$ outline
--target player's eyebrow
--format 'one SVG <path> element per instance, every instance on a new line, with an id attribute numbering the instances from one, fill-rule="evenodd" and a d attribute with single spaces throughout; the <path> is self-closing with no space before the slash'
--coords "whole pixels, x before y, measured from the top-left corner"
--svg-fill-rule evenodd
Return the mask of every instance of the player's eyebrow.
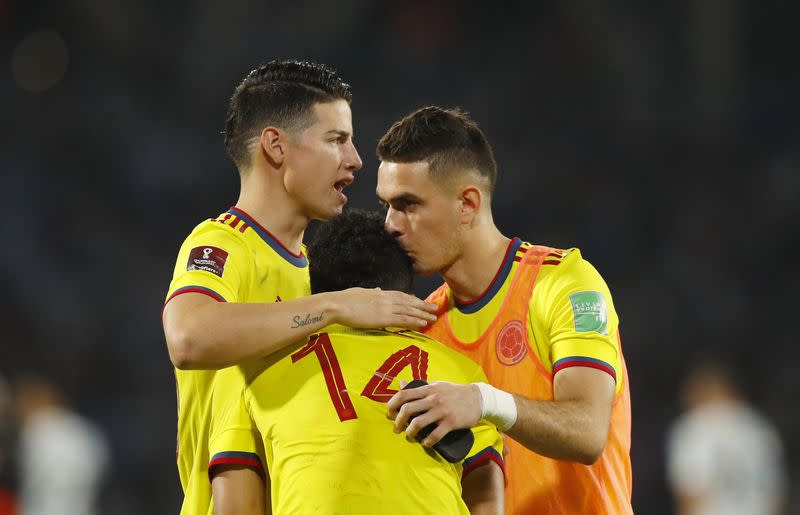
<path id="1" fill-rule="evenodd" d="M 339 137 L 351 137 L 352 135 L 349 131 L 338 129 L 331 129 L 326 132 L 326 134 L 336 135 Z"/>
<path id="2" fill-rule="evenodd" d="M 383 199 L 376 190 L 376 194 L 379 200 L 379 201 L 387 203 L 400 203 L 404 204 L 417 203 L 417 204 L 422 203 L 422 199 L 419 197 L 409 192 L 405 192 L 388 199 Z"/>

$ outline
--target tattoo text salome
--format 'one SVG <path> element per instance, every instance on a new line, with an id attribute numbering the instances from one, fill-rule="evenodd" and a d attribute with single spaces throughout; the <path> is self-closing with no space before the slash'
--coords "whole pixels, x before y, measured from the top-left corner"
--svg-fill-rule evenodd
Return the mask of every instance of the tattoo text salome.
<path id="1" fill-rule="evenodd" d="M 322 321 L 324 317 L 323 312 L 313 317 L 309 312 L 304 315 L 295 315 L 293 318 L 291 328 L 297 328 L 309 325 L 318 322 Z"/>

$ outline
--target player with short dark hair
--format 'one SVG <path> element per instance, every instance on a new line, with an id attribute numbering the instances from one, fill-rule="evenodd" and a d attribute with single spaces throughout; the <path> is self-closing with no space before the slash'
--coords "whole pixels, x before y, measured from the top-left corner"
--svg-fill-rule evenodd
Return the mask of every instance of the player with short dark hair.
<path id="1" fill-rule="evenodd" d="M 485 183 L 485 189 L 491 196 L 496 182 L 497 168 L 492 149 L 480 128 L 468 115 L 459 109 L 448 110 L 447 116 L 443 116 L 439 108 L 429 106 L 419 110 L 411 117 L 396 122 L 378 143 L 377 152 L 379 159 L 401 163 L 428 162 L 428 174 L 435 181 L 448 182 L 455 170 L 468 170 L 478 175 Z"/>
<path id="2" fill-rule="evenodd" d="M 503 510 L 502 441 L 494 426 L 484 421 L 473 429 L 474 443 L 464 449 L 466 456 L 449 459 L 393 432 L 384 405 L 405 381 L 428 380 L 468 382 L 486 380 L 478 364 L 420 333 L 396 328 L 360 329 L 334 324 L 307 339 L 267 358 L 252 367 L 243 365 L 243 408 L 213 410 L 223 418 L 215 426 L 211 439 L 212 453 L 230 446 L 230 436 L 241 423 L 237 413 L 248 413 L 262 437 L 271 478 L 271 501 L 273 513 L 324 513 L 373 514 L 385 511 L 395 514 L 439 513 L 456 514 L 501 514 Z M 319 228 L 308 250 L 313 294 L 357 286 L 410 291 L 413 278 L 412 263 L 394 237 L 385 231 L 381 214 L 350 209 Z M 223 495 L 243 495 L 243 489 L 254 485 L 230 483 Z M 236 513 L 260 513 L 253 507 Z"/>
<path id="3" fill-rule="evenodd" d="M 181 247 L 163 311 L 162 319 L 170 357 L 176 368 L 178 396 L 178 466 L 185 495 L 182 513 L 207 513 L 211 508 L 211 489 L 208 479 L 208 434 L 215 420 L 211 400 L 220 402 L 233 391 L 229 383 L 236 381 L 235 369 L 214 370 L 260 358 L 304 338 L 328 324 L 338 322 L 360 327 L 405 326 L 419 328 L 434 317 L 427 313 L 431 306 L 405 293 L 359 288 L 310 296 L 308 265 L 301 239 L 310 220 L 326 220 L 340 213 L 347 199 L 343 193 L 363 164 L 353 143 L 350 88 L 330 67 L 305 61 L 283 60 L 266 63 L 248 74 L 232 95 L 225 124 L 225 146 L 240 172 L 241 190 L 235 207 L 196 226 Z M 261 458 L 250 426 L 239 427 L 241 447 L 226 450 L 233 453 L 211 463 L 224 480 L 231 475 L 260 485 Z M 230 510 L 236 511 L 240 503 L 263 503 L 263 499 L 252 500 L 232 497 Z"/>
<path id="4" fill-rule="evenodd" d="M 250 165 L 252 146 L 258 143 L 263 128 L 270 125 L 298 134 L 315 122 L 313 104 L 323 104 L 344 99 L 349 105 L 352 100 L 351 87 L 340 78 L 333 70 L 322 64 L 289 60 L 269 62 L 251 71 L 236 88 L 230 100 L 225 123 L 224 140 L 226 151 L 241 173 L 247 171 Z"/>
<path id="5" fill-rule="evenodd" d="M 470 117 L 458 110 L 427 107 L 415 111 L 393 125 L 378 143 L 379 166 L 377 195 L 387 205 L 386 228 L 397 237 L 414 262 L 415 271 L 422 274 L 440 272 L 446 282 L 428 298 L 439 306 L 439 317 L 425 332 L 481 364 L 491 383 L 451 384 L 442 382 L 399 392 L 389 403 L 389 413 L 395 420 L 395 429 L 412 437 L 428 424 L 437 423 L 439 427 L 423 441 L 431 446 L 451 429 L 470 427 L 483 418 L 495 422 L 508 436 L 506 505 L 508 513 L 631 513 L 630 410 L 628 378 L 619 343 L 618 321 L 606 283 L 577 249 L 559 250 L 505 237 L 494 224 L 491 207 L 496 167 L 487 138 Z"/>

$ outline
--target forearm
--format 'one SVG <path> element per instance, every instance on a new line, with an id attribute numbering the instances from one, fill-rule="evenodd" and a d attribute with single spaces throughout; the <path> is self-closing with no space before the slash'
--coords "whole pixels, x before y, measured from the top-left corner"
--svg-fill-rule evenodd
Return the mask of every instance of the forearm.
<path id="1" fill-rule="evenodd" d="M 239 467 L 229 467 L 213 477 L 212 484 L 212 495 L 215 515 L 265 515 L 271 513 L 268 496 L 269 483 L 265 484 L 261 477 L 253 470 Z"/>
<path id="2" fill-rule="evenodd" d="M 234 303 L 202 302 L 185 311 L 182 316 L 171 320 L 169 316 L 165 316 L 165 331 L 171 358 L 176 367 L 187 369 L 219 369 L 250 359 L 268 355 L 290 344 L 302 341 L 308 336 L 328 325 L 337 321 L 336 305 L 332 300 L 330 292 L 289 301 L 269 303 Z M 170 304 L 184 299 L 176 298 L 164 309 L 171 309 Z"/>
<path id="3" fill-rule="evenodd" d="M 500 515 L 504 513 L 504 478 L 502 470 L 495 464 L 490 462 L 478 467 L 462 479 L 462 497 L 472 515 Z"/>
<path id="4" fill-rule="evenodd" d="M 555 459 L 581 462 L 588 465 L 594 463 L 602 453 L 607 439 L 608 431 L 607 416 L 595 409 L 590 401 L 582 400 L 560 400 L 548 401 L 534 400 L 514 395 L 514 399 L 517 407 L 517 421 L 506 433 L 522 445 L 538 454 Z"/>

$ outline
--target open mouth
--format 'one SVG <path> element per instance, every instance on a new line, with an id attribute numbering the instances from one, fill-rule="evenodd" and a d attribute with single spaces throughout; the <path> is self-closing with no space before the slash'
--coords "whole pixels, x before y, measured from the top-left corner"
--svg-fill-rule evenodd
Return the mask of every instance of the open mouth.
<path id="1" fill-rule="evenodd" d="M 348 176 L 334 183 L 334 189 L 340 194 L 344 197 L 343 190 L 351 184 L 353 180 L 353 176 Z"/>

